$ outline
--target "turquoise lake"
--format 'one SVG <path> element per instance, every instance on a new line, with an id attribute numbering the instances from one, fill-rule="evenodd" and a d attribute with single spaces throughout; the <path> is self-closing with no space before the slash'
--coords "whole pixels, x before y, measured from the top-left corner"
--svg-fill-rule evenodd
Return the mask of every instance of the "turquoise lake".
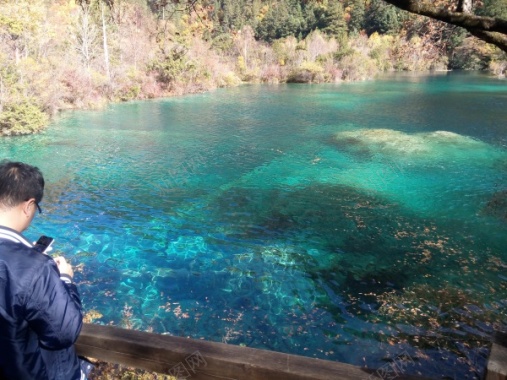
<path id="1" fill-rule="evenodd" d="M 252 85 L 183 97 L 113 105 L 102 111 L 67 112 L 40 135 L 0 139 L 0 157 L 36 164 L 44 173 L 47 185 L 41 213 L 25 235 L 34 241 L 41 233 L 55 237 L 54 253 L 63 253 L 73 263 L 85 311 L 97 311 L 94 322 L 334 360 L 375 369 L 394 363 L 401 354 L 411 357 L 403 372 L 452 379 L 477 379 L 483 374 L 494 329 L 507 330 L 507 81 L 476 74 L 388 75 L 376 81 L 330 85 Z"/>

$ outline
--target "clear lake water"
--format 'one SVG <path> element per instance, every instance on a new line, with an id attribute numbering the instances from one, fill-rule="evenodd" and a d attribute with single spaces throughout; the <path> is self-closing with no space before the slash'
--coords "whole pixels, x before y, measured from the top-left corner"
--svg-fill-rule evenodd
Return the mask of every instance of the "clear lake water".
<path id="1" fill-rule="evenodd" d="M 41 168 L 47 181 L 42 213 L 24 234 L 34 241 L 41 233 L 55 237 L 55 253 L 62 253 L 72 261 L 85 310 L 95 312 L 95 322 L 344 362 L 375 369 L 392 365 L 402 353 L 412 358 L 402 369 L 407 373 L 450 379 L 476 379 L 483 375 L 493 331 L 507 327 L 507 81 L 476 74 L 447 73 L 431 75 L 390 75 L 370 82 L 317 85 L 249 85 L 197 95 L 113 105 L 101 111 L 67 111 L 40 135 L 0 139 L 0 157 L 28 162 Z"/>

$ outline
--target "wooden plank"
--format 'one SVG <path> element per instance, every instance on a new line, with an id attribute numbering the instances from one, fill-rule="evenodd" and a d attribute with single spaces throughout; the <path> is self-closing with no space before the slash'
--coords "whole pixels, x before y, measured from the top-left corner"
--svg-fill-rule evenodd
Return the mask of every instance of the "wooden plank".
<path id="1" fill-rule="evenodd" d="M 495 343 L 492 346 L 487 366 L 487 371 L 486 380 L 507 380 L 507 348 Z"/>
<path id="2" fill-rule="evenodd" d="M 239 379 L 252 380 L 334 380 L 338 379 L 349 380 L 372 380 L 380 378 L 374 371 L 343 363 L 323 360 L 220 343 L 156 334 L 101 325 L 85 324 L 75 347 L 79 355 L 91 357 L 110 362 L 193 380 Z M 417 377 L 406 377 L 398 376 L 397 379 L 414 379 Z"/>
<path id="3" fill-rule="evenodd" d="M 496 332 L 494 340 L 490 353 L 488 361 L 486 375 L 485 380 L 507 380 L 507 334 L 500 332 Z"/>

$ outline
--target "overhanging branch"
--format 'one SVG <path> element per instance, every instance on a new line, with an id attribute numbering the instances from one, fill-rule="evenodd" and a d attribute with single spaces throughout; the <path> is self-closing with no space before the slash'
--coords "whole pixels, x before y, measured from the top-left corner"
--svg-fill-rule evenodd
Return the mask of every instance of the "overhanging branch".
<path id="1" fill-rule="evenodd" d="M 468 29 L 469 32 L 474 36 L 484 41 L 494 45 L 498 47 L 507 53 L 507 36 L 500 33 L 490 32 L 485 31 L 481 30 Z"/>
<path id="2" fill-rule="evenodd" d="M 417 0 L 383 0 L 386 2 L 399 8 L 415 14 L 422 15 L 454 25 L 461 27 L 467 30 L 473 35 L 485 41 L 495 45 L 507 53 L 507 20 L 495 18 L 479 16 L 467 13 L 457 12 L 453 12 L 443 9 L 439 9 L 428 3 Z"/>

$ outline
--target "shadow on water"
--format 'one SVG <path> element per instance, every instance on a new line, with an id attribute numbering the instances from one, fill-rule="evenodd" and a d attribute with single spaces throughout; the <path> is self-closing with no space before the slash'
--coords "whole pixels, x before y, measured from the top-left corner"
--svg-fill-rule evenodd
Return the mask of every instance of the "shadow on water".
<path id="1" fill-rule="evenodd" d="M 370 338 L 391 345 L 409 346 L 418 352 L 436 350 L 441 361 L 446 353 L 458 360 L 465 360 L 478 374 L 482 371 L 493 328 L 503 329 L 507 303 L 507 281 L 498 286 L 498 272 L 505 265 L 501 258 L 488 256 L 481 248 L 488 246 L 488 237 L 474 230 L 475 227 L 455 221 L 449 223 L 420 217 L 398 205 L 348 186 L 319 184 L 290 190 L 284 189 L 265 190 L 244 188 L 231 188 L 221 194 L 210 207 L 214 220 L 220 221 L 228 236 L 238 236 L 260 242 L 283 241 L 288 255 L 282 260 L 293 261 L 321 291 L 314 306 L 331 313 L 337 323 L 345 323 L 344 315 L 352 315 L 366 322 L 386 325 L 390 333 L 371 333 Z M 364 336 L 364 325 L 362 329 L 346 328 L 353 336 Z M 477 242 L 472 249 L 464 244 L 472 235 Z"/>
<path id="2" fill-rule="evenodd" d="M 320 357 L 358 364 L 366 342 L 376 342 L 367 364 L 375 368 L 404 349 L 417 359 L 413 374 L 423 367 L 425 374 L 439 376 L 445 372 L 452 378 L 477 378 L 484 367 L 491 334 L 495 328 L 504 328 L 507 299 L 507 278 L 500 273 L 507 267 L 505 258 L 491 255 L 492 237 L 476 223 L 423 217 L 380 193 L 342 184 L 311 182 L 307 185 L 259 187 L 237 182 L 216 192 L 163 182 L 151 190 L 152 198 L 135 193 L 120 205 L 108 203 L 118 190 L 112 185 L 105 186 L 77 176 L 55 183 L 47 196 L 63 203 L 70 213 L 86 213 L 100 203 L 105 211 L 89 214 L 89 222 L 97 226 L 122 226 L 129 233 L 122 244 L 98 229 L 83 239 L 85 249 L 75 256 L 92 265 L 83 269 L 83 278 L 91 278 L 92 267 L 107 275 L 99 284 L 81 284 L 87 294 L 97 294 L 95 304 L 107 315 L 114 315 L 117 303 L 128 305 L 134 327 L 179 335 L 199 337 L 225 342 L 300 354 L 310 350 Z M 499 190 L 486 205 L 485 214 L 496 216 L 503 206 L 504 192 Z M 135 229 L 135 224 L 143 225 L 154 208 L 164 210 L 165 218 L 153 219 L 152 229 Z M 371 151 L 363 152 L 365 160 L 371 158 Z M 454 369 L 452 362 L 466 363 Z M 349 143 L 339 149 L 352 149 Z"/>

